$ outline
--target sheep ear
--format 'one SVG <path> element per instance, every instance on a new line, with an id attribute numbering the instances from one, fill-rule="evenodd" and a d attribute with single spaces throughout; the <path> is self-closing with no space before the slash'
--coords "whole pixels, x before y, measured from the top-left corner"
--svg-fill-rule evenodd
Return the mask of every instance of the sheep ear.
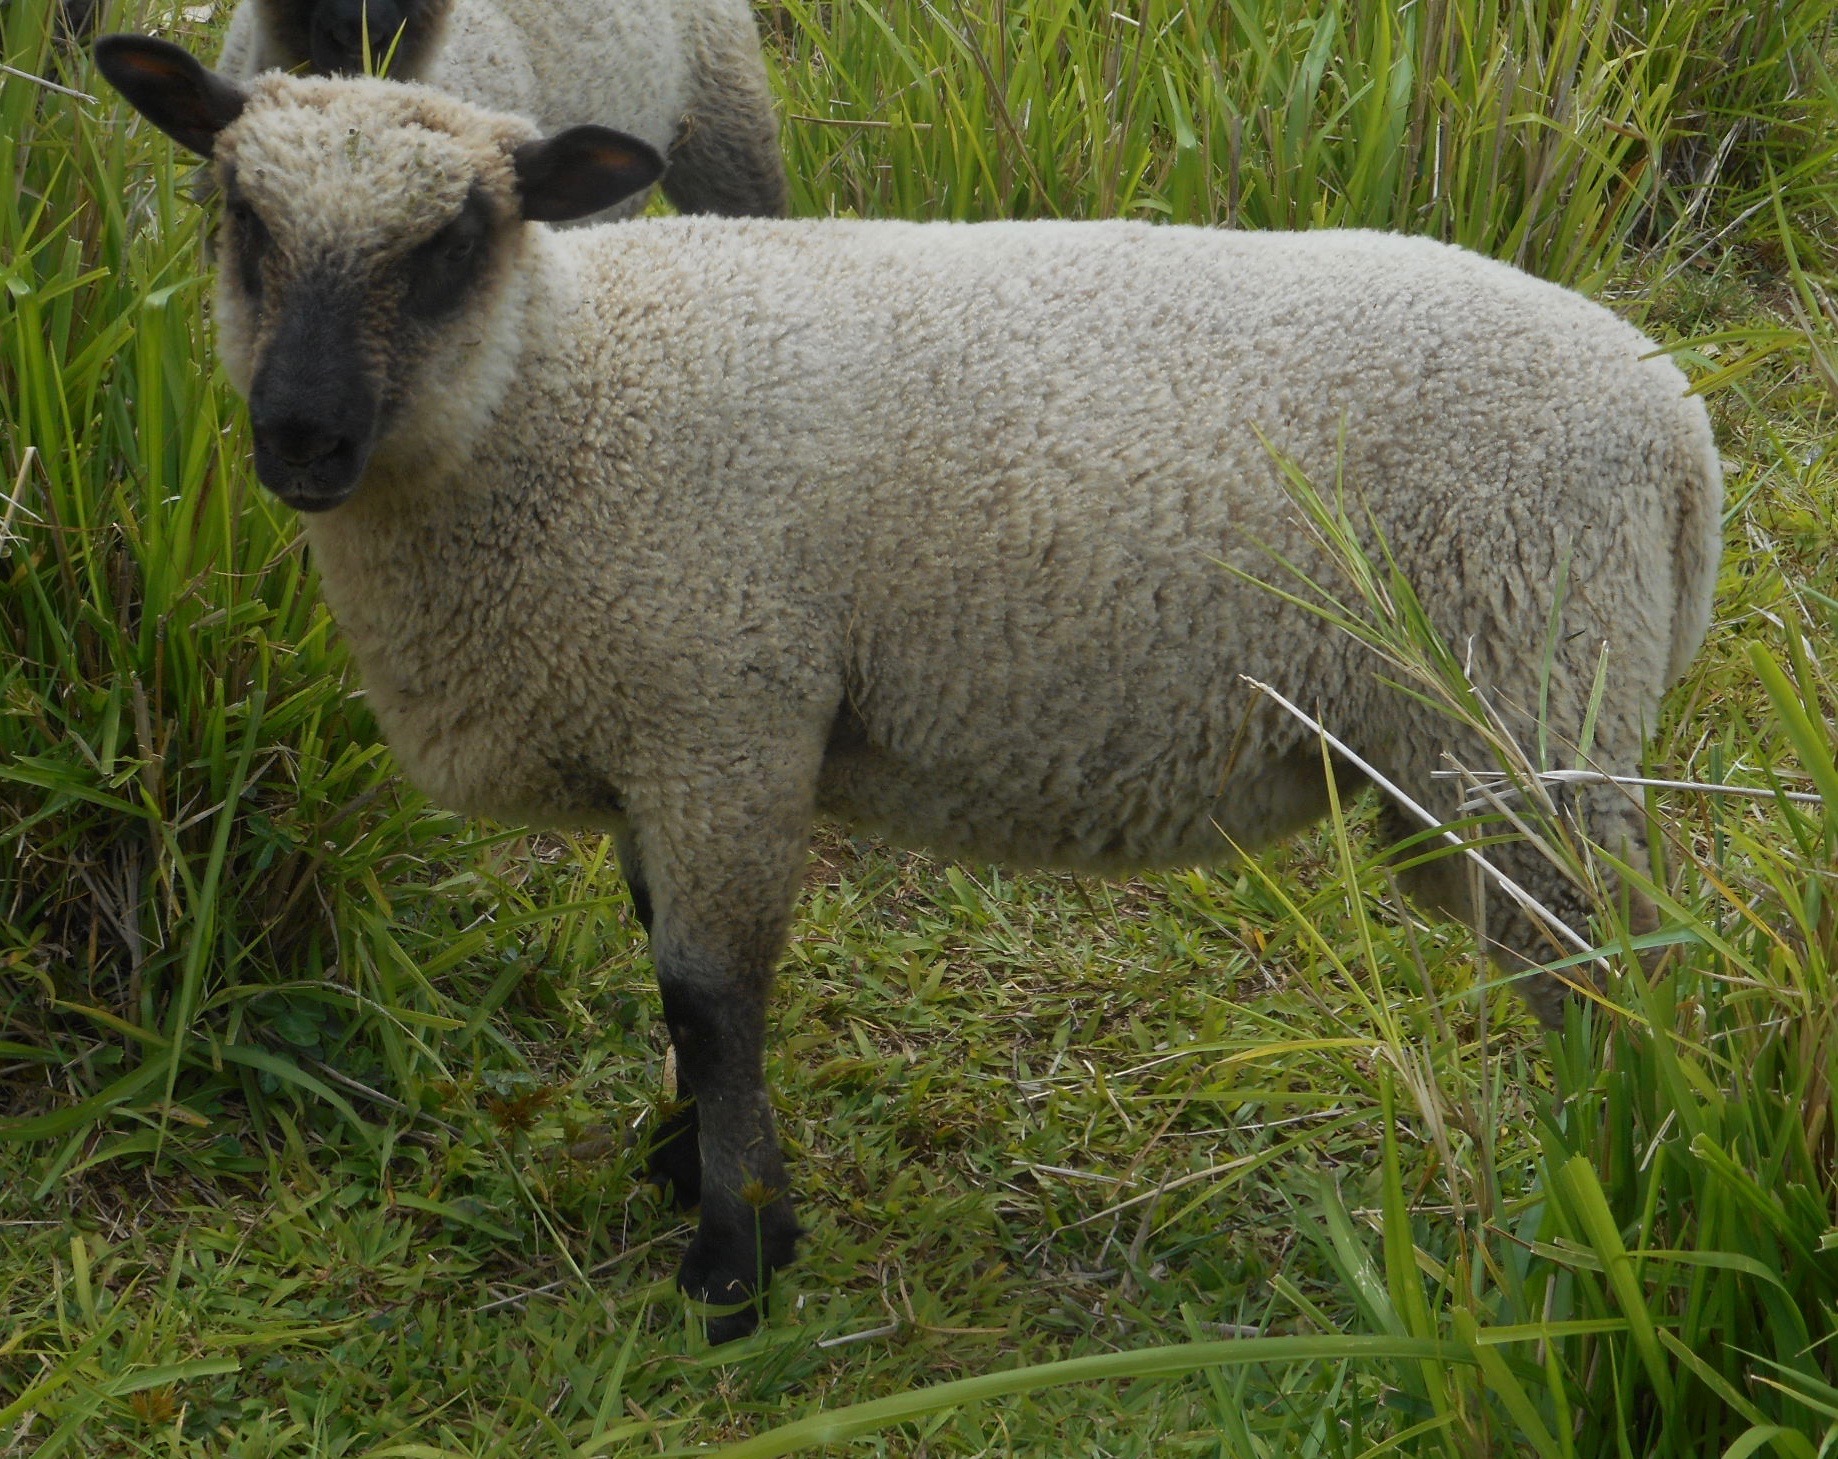
<path id="1" fill-rule="evenodd" d="M 239 116 L 248 98 L 240 87 L 203 66 L 194 56 L 179 46 L 152 37 L 116 33 L 97 39 L 94 49 L 99 71 L 139 113 L 185 148 L 205 158 L 211 156 L 219 133 Z"/>
<path id="2" fill-rule="evenodd" d="M 530 221 L 561 222 L 577 219 L 612 206 L 654 184 L 664 171 L 664 159 L 643 140 L 591 123 L 572 127 L 544 139 L 519 145 L 513 155 L 523 218 Z"/>

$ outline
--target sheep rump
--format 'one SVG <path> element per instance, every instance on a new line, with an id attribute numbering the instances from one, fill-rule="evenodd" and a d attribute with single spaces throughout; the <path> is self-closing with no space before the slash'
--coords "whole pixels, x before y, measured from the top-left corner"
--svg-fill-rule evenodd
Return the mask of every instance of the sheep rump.
<path id="1" fill-rule="evenodd" d="M 581 123 L 599 123 L 639 137 L 670 160 L 663 190 L 680 212 L 780 216 L 787 210 L 787 188 L 773 104 L 755 25 L 745 0 L 398 0 L 412 15 L 418 43 L 397 53 L 392 79 L 425 82 L 473 104 L 527 117 L 546 133 Z M 241 0 L 227 29 L 218 69 L 230 79 L 246 81 L 266 70 L 316 69 L 307 48 L 305 13 L 337 7 L 338 0 Z M 589 220 L 597 222 L 633 217 L 644 210 L 648 194 L 642 192 Z M 373 35 L 374 55 L 381 58 L 390 37 Z M 344 0 L 356 12 L 360 0 Z"/>
<path id="2" fill-rule="evenodd" d="M 1720 469 L 1703 406 L 1643 335 L 1582 298 L 1453 247 L 1374 233 L 1246 234 L 1116 223 L 944 224 L 671 220 L 566 232 L 523 226 L 560 147 L 576 180 L 604 163 L 608 199 L 656 173 L 606 136 L 551 138 L 420 87 L 262 77 L 244 94 L 148 41 L 110 76 L 182 142 L 213 155 L 228 208 L 217 312 L 225 370 L 250 402 L 263 480 L 300 506 L 325 590 L 397 759 L 436 801 L 512 820 L 611 830 L 651 942 L 687 1110 L 667 1126 L 653 1165 L 702 1216 L 678 1278 L 690 1294 L 743 1306 L 709 1325 L 716 1340 L 747 1331 L 798 1235 L 762 1072 L 766 994 L 790 921 L 811 822 L 820 813 L 945 851 L 1107 870 L 1208 860 L 1289 832 L 1323 812 L 1329 784 L 1316 741 L 1244 683 L 1248 674 L 1305 703 L 1389 779 L 1448 819 L 1456 790 L 1431 776 L 1445 754 L 1486 763 L 1448 719 L 1383 683 L 1367 648 L 1249 577 L 1275 577 L 1271 555 L 1328 578 L 1271 451 L 1368 512 L 1438 628 L 1509 723 L 1528 730 L 1539 707 L 1554 759 L 1575 753 L 1603 669 L 1588 754 L 1604 770 L 1634 770 L 1663 696 L 1707 632 L 1719 546 Z M 1425 901 L 1481 922 L 1508 966 L 1535 964 L 1554 950 L 1526 915 L 1489 897 L 1481 909 L 1443 862 L 1410 881 Z M 1618 789 L 1583 787 L 1573 805 L 1597 837 L 1639 865 L 1645 820 Z M 1548 906 L 1580 926 L 1589 902 L 1523 843 L 1489 852 Z M 418 296 L 400 261 L 425 257 L 447 292 Z M 1525 984 L 1543 1016 L 1559 1014 L 1559 985 Z"/>

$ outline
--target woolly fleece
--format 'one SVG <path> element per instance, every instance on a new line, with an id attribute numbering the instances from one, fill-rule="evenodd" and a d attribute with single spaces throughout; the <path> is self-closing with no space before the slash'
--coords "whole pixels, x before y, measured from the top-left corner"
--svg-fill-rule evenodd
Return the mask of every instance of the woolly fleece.
<path id="1" fill-rule="evenodd" d="M 1313 616 L 1221 568 L 1272 577 L 1268 548 L 1310 571 L 1323 567 L 1262 440 L 1369 507 L 1449 642 L 1465 646 L 1476 681 L 1506 706 L 1534 706 L 1554 585 L 1569 572 L 1548 716 L 1559 737 L 1577 733 L 1603 642 L 1611 669 L 1593 752 L 1609 768 L 1632 769 L 1662 693 L 1704 637 L 1717 556 L 1720 472 L 1703 407 L 1649 340 L 1597 305 L 1490 260 L 1433 242 L 1373 233 L 1254 234 L 1125 224 L 726 223 L 656 220 L 637 230 L 515 235 L 500 283 L 468 320 L 464 358 L 447 358 L 408 402 L 353 503 L 306 524 L 331 596 L 404 769 L 446 805 L 536 823 L 595 819 L 550 762 L 562 757 L 620 791 L 656 875 L 675 887 L 744 852 L 691 835 L 726 776 L 754 777 L 788 827 L 819 811 L 911 842 L 1023 864 L 1113 869 L 1191 863 L 1264 842 L 1319 813 L 1324 788 L 1308 735 L 1240 682 L 1251 674 L 1304 701 L 1420 800 L 1447 808 L 1448 790 L 1428 780 L 1447 735 L 1377 683 L 1367 653 Z M 435 231 L 475 179 L 510 208 L 509 151 L 529 130 L 418 89 L 266 78 L 219 148 L 289 254 L 359 260 Z M 225 356 L 244 383 L 250 352 L 225 273 Z"/>

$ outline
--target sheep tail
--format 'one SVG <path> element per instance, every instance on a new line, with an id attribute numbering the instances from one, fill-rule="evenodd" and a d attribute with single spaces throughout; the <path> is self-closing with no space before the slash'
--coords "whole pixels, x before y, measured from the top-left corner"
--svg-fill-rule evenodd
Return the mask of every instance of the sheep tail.
<path id="1" fill-rule="evenodd" d="M 1694 419 L 1684 442 L 1682 470 L 1676 473 L 1678 496 L 1673 562 L 1675 589 L 1672 638 L 1668 678 L 1671 683 L 1682 678 L 1703 643 L 1710 627 L 1722 539 L 1723 475 L 1720 457 L 1701 403 L 1692 400 Z"/>

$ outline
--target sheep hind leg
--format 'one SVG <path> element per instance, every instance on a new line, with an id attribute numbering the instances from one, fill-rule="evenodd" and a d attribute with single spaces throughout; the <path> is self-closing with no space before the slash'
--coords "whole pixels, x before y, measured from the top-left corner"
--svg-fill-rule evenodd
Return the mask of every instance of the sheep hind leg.
<path id="1" fill-rule="evenodd" d="M 1578 947 L 1490 880 L 1457 851 L 1441 854 L 1433 841 L 1419 841 L 1400 855 L 1400 880 L 1414 901 L 1429 911 L 1466 923 L 1482 938 L 1490 960 L 1513 980 L 1517 991 L 1545 1027 L 1561 1027 L 1576 986 L 1594 981 L 1588 966 L 1573 966 L 1561 974 L 1537 970 L 1544 964 L 1576 954 Z M 1518 839 L 1480 849 L 1486 860 L 1578 936 L 1589 940 L 1591 919 L 1599 905 L 1598 895 L 1524 839 Z M 1646 846 L 1644 817 L 1617 788 L 1607 786 L 1587 795 L 1588 806 L 1577 804 L 1577 795 L 1564 796 L 1558 811 L 1573 824 L 1579 811 L 1591 837 L 1633 867 L 1643 864 Z M 1635 887 L 1617 887 L 1609 872 L 1610 893 L 1625 897 L 1628 927 L 1637 936 L 1660 925 L 1656 906 Z M 1419 834 L 1424 827 L 1387 799 L 1381 818 L 1381 835 L 1395 846 Z"/>
<path id="2" fill-rule="evenodd" d="M 678 1210 L 690 1210 L 700 1202 L 701 1177 L 698 1112 L 692 1092 L 679 1066 L 674 1075 L 674 1094 L 660 1094 L 645 1161 L 645 1178 L 661 1189 L 668 1189 Z M 628 825 L 614 837 L 618 860 L 632 898 L 635 914 L 649 939 L 652 930 L 655 910 L 638 849 L 636 837 Z"/>
<path id="3" fill-rule="evenodd" d="M 661 1189 L 668 1188 L 673 1202 L 679 1210 L 693 1210 L 701 1201 L 700 1110 L 679 1066 L 674 1097 L 666 1097 L 660 1101 L 646 1158 L 645 1178 Z"/>
<path id="4" fill-rule="evenodd" d="M 652 931 L 654 914 L 650 889 L 639 854 L 636 837 L 628 824 L 615 834 L 615 848 L 618 862 L 633 901 L 634 912 L 649 939 Z"/>

